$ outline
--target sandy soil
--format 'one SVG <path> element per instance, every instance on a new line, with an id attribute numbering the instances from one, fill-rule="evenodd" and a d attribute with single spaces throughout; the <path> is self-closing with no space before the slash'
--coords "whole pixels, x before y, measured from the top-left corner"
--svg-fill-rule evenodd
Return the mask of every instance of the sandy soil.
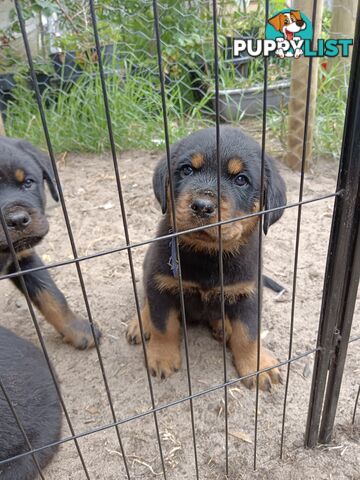
<path id="1" fill-rule="evenodd" d="M 359 379 L 360 342 L 352 342 L 349 349 L 332 446 L 308 451 L 302 447 L 310 390 L 313 355 L 292 364 L 286 418 L 284 458 L 279 461 L 279 455 L 284 385 L 260 395 L 257 455 L 257 471 L 253 472 L 255 393 L 238 384 L 229 389 L 229 479 L 360 479 L 359 414 L 354 427 L 351 420 Z M 80 263 L 93 316 L 103 330 L 101 352 L 117 418 L 124 419 L 148 410 L 151 406 L 142 348 L 128 345 L 124 337 L 126 325 L 135 313 L 134 300 L 126 253 L 116 253 Z M 59 168 L 72 227 L 80 256 L 125 244 L 111 156 L 72 155 L 59 158 Z M 332 200 L 303 206 L 296 302 L 293 355 L 315 348 L 332 207 Z M 80 352 L 63 343 L 55 331 L 38 316 L 46 344 L 60 379 L 63 396 L 76 432 L 80 433 L 111 423 L 112 419 L 97 356 L 95 351 Z M 263 328 L 264 342 L 283 361 L 288 355 L 293 260 L 297 214 L 297 209 L 288 209 L 278 224 L 271 228 L 265 242 L 264 269 L 289 288 L 291 294 L 280 303 L 273 292 L 266 291 L 264 295 Z M 133 151 L 118 155 L 131 240 L 135 242 L 152 237 L 160 214 L 151 190 L 151 176 L 158 154 Z M 225 479 L 224 393 L 221 389 L 194 399 L 196 439 L 200 479 Z M 161 411 L 157 416 L 168 479 L 195 479 L 195 472 L 189 401 Z M 132 479 L 161 478 L 161 465 L 153 418 L 151 414 L 134 421 L 125 423 L 119 428 Z M 190 368 L 193 392 L 201 392 L 223 381 L 222 348 L 205 328 L 191 327 L 189 334 Z M 110 429 L 80 438 L 79 443 L 91 478 L 111 480 L 126 478 L 115 429 Z M 1 323 L 37 344 L 37 337 L 24 300 L 7 281 L 1 281 Z M 60 206 L 50 203 L 48 211 L 52 230 L 38 249 L 45 262 L 52 263 L 72 257 Z M 49 480 L 79 480 L 85 478 L 73 441 L 61 446 L 44 476 Z M 186 369 L 184 361 L 182 371 L 164 382 L 153 380 L 156 406 L 188 396 Z M 85 315 L 85 309 L 75 267 L 71 266 L 52 269 L 52 274 L 68 298 L 73 308 Z M 336 168 L 332 165 L 318 165 L 315 170 L 306 176 L 304 197 L 311 197 L 334 191 Z M 282 166 L 282 173 L 287 183 L 289 202 L 298 201 L 299 175 Z M 146 246 L 133 251 L 138 288 L 141 292 L 141 267 Z M 352 335 L 360 334 L 358 304 Z M 227 360 L 229 378 L 236 376 L 229 354 Z M 64 421 L 63 438 L 70 434 Z"/>

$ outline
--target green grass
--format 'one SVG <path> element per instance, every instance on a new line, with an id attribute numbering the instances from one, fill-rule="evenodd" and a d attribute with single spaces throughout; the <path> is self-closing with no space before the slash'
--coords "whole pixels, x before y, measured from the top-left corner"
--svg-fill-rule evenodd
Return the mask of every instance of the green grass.
<path id="1" fill-rule="evenodd" d="M 347 98 L 349 73 L 349 65 L 340 62 L 327 71 L 322 68 L 319 72 L 319 76 L 317 96 L 316 113 L 314 125 L 314 136 L 313 153 L 314 159 L 323 158 L 331 160 L 337 160 L 340 156 Z M 273 110 L 268 112 L 268 126 L 271 132 L 279 138 L 285 146 L 287 142 L 288 124 L 288 108 L 281 111 Z"/>
<path id="2" fill-rule="evenodd" d="M 323 156 L 336 159 L 340 156 L 346 108 L 348 88 L 349 70 L 349 65 L 345 66 L 341 61 L 330 73 L 326 72 L 322 74 L 320 79 L 317 97 L 316 120 L 315 124 L 314 147 L 317 156 Z"/>
<path id="3" fill-rule="evenodd" d="M 47 124 L 55 152 L 71 151 L 98 152 L 109 150 L 110 145 L 101 86 L 99 76 L 92 77 L 84 75 L 68 92 L 60 91 L 55 94 L 53 90 L 43 94 Z M 112 124 L 116 146 L 119 150 L 132 149 L 144 149 L 149 150 L 164 149 L 164 130 L 161 98 L 158 78 L 153 75 L 126 75 L 122 78 L 116 73 L 106 80 Z M 322 69 L 319 74 L 319 78 L 314 138 L 314 158 L 339 158 L 346 104 L 349 69 L 341 62 L 328 72 Z M 189 101 L 189 97 L 180 81 L 173 81 L 167 88 L 167 114 L 170 142 L 173 142 L 200 128 L 213 122 L 213 115 L 208 115 L 210 92 L 201 102 Z M 7 115 L 6 128 L 7 135 L 24 138 L 41 147 L 46 147 L 40 116 L 36 102 L 30 90 L 19 84 L 15 92 L 15 101 L 9 104 Z M 268 110 L 268 126 L 273 135 L 282 140 L 285 146 L 287 141 L 288 119 L 288 111 L 286 107 L 280 111 Z"/>
<path id="4" fill-rule="evenodd" d="M 92 78 L 83 76 L 74 84 L 69 92 L 59 91 L 57 95 L 50 91 L 43 93 L 43 105 L 47 104 L 45 111 L 50 136 L 55 152 L 74 151 L 103 152 L 110 148 L 109 138 L 102 91 L 99 77 Z M 155 149 L 164 147 L 164 136 L 162 107 L 158 80 L 151 77 L 134 77 L 129 75 L 123 80 L 114 73 L 106 82 L 110 111 L 116 146 L 121 150 L 133 148 L 138 149 Z M 8 107 L 6 127 L 7 135 L 24 138 L 41 147 L 45 147 L 45 142 L 41 120 L 36 102 L 31 92 L 20 85 L 15 92 L 15 100 Z M 191 108 L 186 107 L 180 88 L 175 84 L 169 90 L 167 96 L 167 116 L 169 128 L 170 141 L 173 142 L 205 124 L 203 114 L 207 99 L 200 104 L 195 102 Z"/>

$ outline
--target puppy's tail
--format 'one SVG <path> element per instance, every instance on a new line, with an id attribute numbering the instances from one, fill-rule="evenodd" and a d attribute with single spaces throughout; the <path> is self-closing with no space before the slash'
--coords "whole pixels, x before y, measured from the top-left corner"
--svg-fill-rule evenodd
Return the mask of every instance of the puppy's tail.
<path id="1" fill-rule="evenodd" d="M 271 278 L 265 275 L 263 275 L 263 285 L 268 288 L 272 290 L 277 293 L 279 293 L 287 290 L 284 287 Z"/>

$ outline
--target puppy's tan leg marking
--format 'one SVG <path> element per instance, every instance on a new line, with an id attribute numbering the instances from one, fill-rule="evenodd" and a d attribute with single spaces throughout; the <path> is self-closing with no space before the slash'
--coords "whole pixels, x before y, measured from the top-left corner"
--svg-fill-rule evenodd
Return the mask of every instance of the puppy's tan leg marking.
<path id="1" fill-rule="evenodd" d="M 223 320 L 219 319 L 218 320 L 214 320 L 210 321 L 210 329 L 211 327 L 213 337 L 218 341 L 222 343 L 223 341 L 223 332 L 222 321 Z M 226 343 L 228 342 L 231 336 L 232 332 L 232 328 L 231 323 L 227 317 L 225 317 L 225 335 Z"/>
<path id="2" fill-rule="evenodd" d="M 126 335 L 127 341 L 131 344 L 141 344 L 141 333 L 138 316 L 136 315 L 131 321 L 127 328 Z M 145 340 L 148 340 L 150 337 L 150 313 L 149 308 L 147 300 L 141 312 L 141 317 L 144 334 Z"/>
<path id="3" fill-rule="evenodd" d="M 47 291 L 41 291 L 34 300 L 34 302 L 45 318 L 63 337 L 64 341 L 71 344 L 75 347 L 80 349 L 84 349 L 92 347 L 95 345 L 94 338 L 89 323 L 75 315 L 67 305 L 60 302 Z M 95 326 L 95 333 L 100 339 L 100 334 Z"/>
<path id="4" fill-rule="evenodd" d="M 152 376 L 157 376 L 163 379 L 169 376 L 180 369 L 181 364 L 180 341 L 180 327 L 179 314 L 176 310 L 171 310 L 168 315 L 165 332 L 161 332 L 151 323 L 151 333 L 147 351 L 149 368 Z"/>
<path id="5" fill-rule="evenodd" d="M 232 352 L 234 365 L 239 375 L 245 376 L 257 371 L 257 342 L 250 339 L 247 327 L 240 321 L 236 321 L 232 323 L 232 334 L 229 343 L 230 348 Z M 281 373 L 277 367 L 259 375 L 259 389 L 270 391 L 273 384 L 282 383 Z M 266 368 L 270 367 L 278 363 L 272 355 L 261 346 L 260 355 L 260 370 Z M 256 375 L 243 380 L 243 383 L 249 388 L 256 386 Z"/>

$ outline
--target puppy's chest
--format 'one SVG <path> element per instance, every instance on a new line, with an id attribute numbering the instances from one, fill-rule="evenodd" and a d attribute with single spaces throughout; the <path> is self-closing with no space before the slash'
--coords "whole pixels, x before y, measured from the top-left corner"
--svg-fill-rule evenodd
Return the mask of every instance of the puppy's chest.
<path id="1" fill-rule="evenodd" d="M 221 297 L 222 290 L 219 273 L 218 258 L 210 258 L 199 263 L 195 258 L 192 262 L 185 258 L 181 259 L 182 285 L 184 295 L 188 297 L 193 297 L 204 303 L 209 303 L 218 302 Z M 241 296 L 248 296 L 254 294 L 256 287 L 256 283 L 238 264 L 231 265 L 224 261 L 223 270 L 223 288 L 225 301 L 228 303 L 236 303 Z M 169 273 L 169 275 L 159 274 L 155 275 L 155 281 L 159 290 L 178 295 L 180 294 L 179 276 Z"/>

